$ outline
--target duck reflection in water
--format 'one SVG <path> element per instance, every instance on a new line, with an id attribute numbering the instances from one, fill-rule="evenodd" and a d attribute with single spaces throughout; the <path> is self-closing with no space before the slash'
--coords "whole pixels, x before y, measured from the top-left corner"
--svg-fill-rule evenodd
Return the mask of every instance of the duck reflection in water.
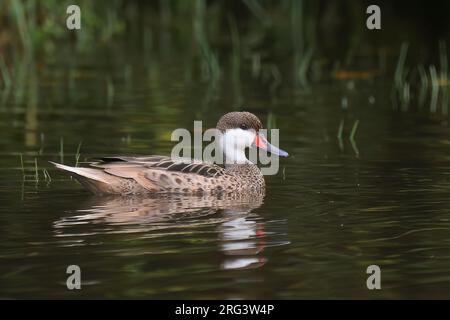
<path id="1" fill-rule="evenodd" d="M 198 237 L 208 227 L 213 227 L 213 231 L 218 233 L 219 250 L 223 253 L 224 259 L 221 265 L 221 269 L 232 269 L 255 268 L 263 266 L 267 260 L 260 255 L 265 246 L 265 239 L 264 222 L 252 211 L 263 204 L 264 193 L 248 195 L 234 194 L 192 196 L 178 195 L 166 195 L 155 197 L 119 196 L 97 197 L 91 199 L 72 215 L 63 217 L 54 222 L 55 236 L 59 238 L 64 238 L 64 243 L 87 243 L 90 236 L 105 234 L 128 234 L 139 233 L 139 239 L 146 239 L 162 237 L 173 237 L 194 234 Z M 205 236 L 210 235 L 209 230 Z"/>

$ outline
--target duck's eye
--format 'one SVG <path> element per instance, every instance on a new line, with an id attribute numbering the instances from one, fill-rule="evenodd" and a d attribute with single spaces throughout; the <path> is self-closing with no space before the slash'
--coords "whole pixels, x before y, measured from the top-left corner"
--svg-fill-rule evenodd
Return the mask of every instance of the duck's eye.
<path id="1" fill-rule="evenodd" d="M 240 125 L 240 128 L 244 130 L 247 130 L 248 128 L 246 124 L 244 123 Z"/>

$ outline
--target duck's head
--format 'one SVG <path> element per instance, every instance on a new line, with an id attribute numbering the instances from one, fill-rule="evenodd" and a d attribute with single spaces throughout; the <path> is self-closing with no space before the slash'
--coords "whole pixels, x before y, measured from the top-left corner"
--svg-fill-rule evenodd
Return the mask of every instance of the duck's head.
<path id="1" fill-rule="evenodd" d="M 222 132 L 220 144 L 226 159 L 225 158 L 227 164 L 235 163 L 234 164 L 250 163 L 245 154 L 245 148 L 252 147 L 256 147 L 267 151 L 278 156 L 287 157 L 288 153 L 270 144 L 265 137 L 260 131 L 262 128 L 262 124 L 258 117 L 249 112 L 230 112 L 221 117 L 217 124 L 216 128 Z"/>

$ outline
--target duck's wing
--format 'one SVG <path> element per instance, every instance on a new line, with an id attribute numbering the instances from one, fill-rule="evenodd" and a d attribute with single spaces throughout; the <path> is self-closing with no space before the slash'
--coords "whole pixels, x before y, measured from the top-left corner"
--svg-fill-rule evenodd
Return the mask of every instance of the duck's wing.
<path id="1" fill-rule="evenodd" d="M 158 170 L 169 172 L 199 175 L 203 177 L 214 178 L 224 175 L 226 173 L 225 169 L 217 165 L 196 160 L 187 159 L 183 158 L 175 159 L 165 156 L 149 156 L 135 157 L 120 156 L 116 157 L 105 157 L 99 158 L 99 162 L 91 163 L 91 166 L 105 169 L 116 168 L 133 168 L 137 167 Z"/>
<path id="2" fill-rule="evenodd" d="M 225 189 L 225 182 L 231 182 L 227 185 L 233 185 L 235 177 L 227 173 L 225 169 L 217 165 L 198 161 L 192 161 L 184 159 L 174 159 L 164 156 L 152 156 L 138 157 L 119 156 L 115 157 L 105 157 L 97 159 L 98 161 L 90 163 L 92 168 L 74 167 L 53 163 L 56 167 L 69 173 L 79 181 L 89 190 L 97 194 L 161 193 L 173 193 L 192 194 L 206 192 L 220 192 Z"/>
<path id="3" fill-rule="evenodd" d="M 216 189 L 221 190 L 220 181 L 224 178 L 228 178 L 225 169 L 217 165 L 196 160 L 192 161 L 187 159 L 175 159 L 165 156 L 150 156 L 136 157 L 118 156 L 116 157 L 107 157 L 99 158 L 97 162 L 92 163 L 91 166 L 101 170 L 105 173 L 117 177 L 135 180 L 142 187 L 151 192 L 167 192 L 194 193 Z"/>

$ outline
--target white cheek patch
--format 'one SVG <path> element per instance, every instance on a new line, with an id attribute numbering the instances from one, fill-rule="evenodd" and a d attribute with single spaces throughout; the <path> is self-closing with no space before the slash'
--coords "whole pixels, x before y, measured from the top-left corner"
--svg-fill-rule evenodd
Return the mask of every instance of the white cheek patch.
<path id="1" fill-rule="evenodd" d="M 222 138 L 222 146 L 226 159 L 226 163 L 230 164 L 233 163 L 247 163 L 249 162 L 245 155 L 245 148 L 250 147 L 253 143 L 255 139 L 256 135 L 255 131 L 251 130 L 243 130 L 239 128 L 231 129 L 226 131 Z"/>
<path id="2" fill-rule="evenodd" d="M 228 129 L 224 135 L 224 141 L 225 141 L 227 145 L 235 145 L 236 147 L 247 148 L 245 147 L 250 147 L 254 141 L 256 136 L 255 132 L 252 130 L 245 130 L 238 128 L 234 128 L 236 129 Z"/>

